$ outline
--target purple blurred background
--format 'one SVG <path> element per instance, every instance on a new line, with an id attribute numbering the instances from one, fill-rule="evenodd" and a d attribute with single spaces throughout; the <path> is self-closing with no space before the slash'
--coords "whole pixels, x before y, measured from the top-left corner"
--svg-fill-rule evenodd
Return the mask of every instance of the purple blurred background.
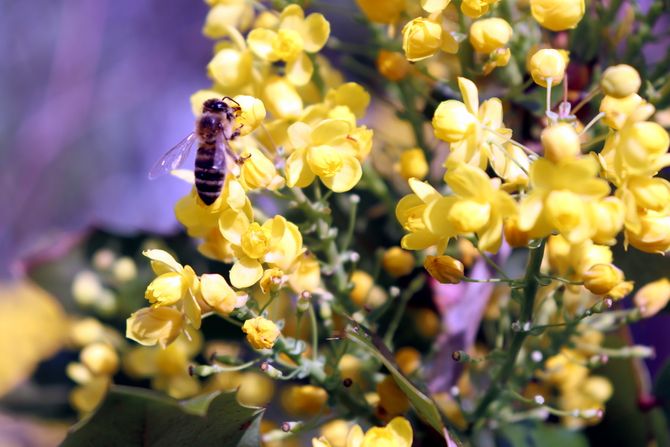
<path id="1" fill-rule="evenodd" d="M 92 223 L 120 231 L 145 229 L 162 232 L 175 228 L 172 205 L 189 187 L 171 177 L 149 182 L 146 175 L 151 165 L 167 150 L 193 129 L 189 95 L 209 84 L 204 68 L 210 57 L 212 43 L 200 34 L 207 7 L 202 1 L 120 0 L 42 0 L 27 2 L 0 0 L 0 96 L 0 255 L 0 278 L 11 274 L 13 260 L 54 244 L 63 233 L 84 229 Z"/>

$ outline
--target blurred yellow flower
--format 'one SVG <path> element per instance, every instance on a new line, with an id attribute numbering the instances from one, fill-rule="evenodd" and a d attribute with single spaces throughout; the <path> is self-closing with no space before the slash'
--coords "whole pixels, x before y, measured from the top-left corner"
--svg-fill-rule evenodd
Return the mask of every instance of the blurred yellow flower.
<path id="1" fill-rule="evenodd" d="M 423 150 L 419 148 L 414 148 L 403 151 L 400 156 L 399 167 L 401 176 L 407 180 L 411 178 L 415 178 L 422 181 L 429 173 L 429 167 Z"/>
<path id="2" fill-rule="evenodd" d="M 364 433 L 359 425 L 354 425 L 350 430 L 346 438 L 345 447 L 411 447 L 413 440 L 413 430 L 408 420 L 403 417 L 396 417 L 389 422 L 385 427 L 374 427 Z M 324 437 L 312 439 L 312 447 L 335 447 Z"/>
<path id="3" fill-rule="evenodd" d="M 385 251 L 382 260 L 382 266 L 389 274 L 395 277 L 400 277 L 410 274 L 414 268 L 415 264 L 414 256 L 410 252 L 406 251 L 399 247 L 392 247 Z"/>
<path id="4" fill-rule="evenodd" d="M 497 18 L 478 19 L 471 25 L 469 33 L 469 40 L 475 50 L 480 53 L 490 53 L 497 49 L 505 47 L 508 43 L 512 36 L 513 30 L 509 23 L 503 19 Z"/>
<path id="5" fill-rule="evenodd" d="M 262 317 L 256 317 L 245 321 L 242 330 L 247 335 L 247 340 L 254 349 L 269 349 L 273 347 L 276 340 L 280 335 L 280 331 L 274 322 Z"/>
<path id="6" fill-rule="evenodd" d="M 643 317 L 648 318 L 654 316 L 663 309 L 664 309 L 670 300 L 670 280 L 667 278 L 663 278 L 649 283 L 644 286 L 635 294 L 634 299 L 635 306 L 639 309 Z"/>
<path id="7" fill-rule="evenodd" d="M 405 8 L 405 0 L 356 0 L 356 3 L 361 10 L 368 19 L 373 22 L 385 24 L 392 24 L 396 22 Z"/>
<path id="8" fill-rule="evenodd" d="M 588 290 L 597 295 L 604 295 L 624 281 L 624 277 L 623 272 L 612 264 L 595 264 L 586 271 L 583 275 L 584 285 Z"/>
<path id="9" fill-rule="evenodd" d="M 398 81 L 406 77 L 410 69 L 410 65 L 406 58 L 402 53 L 398 52 L 384 50 L 382 49 L 379 53 L 376 62 L 377 69 L 382 76 L 391 81 Z"/>
<path id="10" fill-rule="evenodd" d="M 282 407 L 292 416 L 304 418 L 315 416 L 321 412 L 324 408 L 328 399 L 328 394 L 324 388 L 311 385 L 294 385 L 284 389 L 281 398 Z"/>
<path id="11" fill-rule="evenodd" d="M 553 31 L 558 31 L 575 28 L 585 13 L 585 0 L 530 0 L 531 12 L 536 21 L 546 28 Z"/>
<path id="12" fill-rule="evenodd" d="M 380 398 L 379 405 L 383 410 L 382 414 L 386 417 L 393 417 L 403 414 L 408 411 L 410 407 L 410 403 L 407 397 L 399 387 L 391 375 L 387 375 L 382 381 L 377 384 L 376 390 Z"/>

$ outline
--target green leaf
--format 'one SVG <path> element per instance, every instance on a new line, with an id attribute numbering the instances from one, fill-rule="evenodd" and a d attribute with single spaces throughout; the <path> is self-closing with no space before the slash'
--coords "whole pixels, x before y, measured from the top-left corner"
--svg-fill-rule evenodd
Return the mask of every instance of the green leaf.
<path id="1" fill-rule="evenodd" d="M 439 433 L 448 433 L 442 421 L 441 415 L 434 402 L 417 388 L 410 380 L 401 373 L 396 365 L 392 355 L 381 339 L 361 326 L 355 326 L 359 330 L 347 332 L 347 337 L 353 342 L 367 350 L 377 358 L 389 371 L 399 387 L 408 398 L 414 409 L 419 416 Z"/>
<path id="2" fill-rule="evenodd" d="M 111 389 L 103 403 L 90 418 L 83 420 L 73 428 L 61 447 L 108 447 L 159 446 L 163 447 L 197 445 L 213 445 L 225 447 L 257 447 L 260 443 L 260 423 L 263 409 L 243 406 L 237 402 L 235 392 L 217 392 L 197 397 L 188 401 L 181 402 L 149 390 L 119 386 Z"/>
<path id="3" fill-rule="evenodd" d="M 555 426 L 533 422 L 513 424 L 502 427 L 498 434 L 498 442 L 495 444 L 504 447 L 588 447 L 589 444 L 587 440 L 581 433 Z"/>

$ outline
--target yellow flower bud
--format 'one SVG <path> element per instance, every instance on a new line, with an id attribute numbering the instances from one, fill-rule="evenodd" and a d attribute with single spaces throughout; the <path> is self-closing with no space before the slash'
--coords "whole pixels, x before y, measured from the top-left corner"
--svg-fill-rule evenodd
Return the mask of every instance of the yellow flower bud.
<path id="1" fill-rule="evenodd" d="M 80 352 L 80 361 L 95 375 L 114 375 L 118 369 L 119 363 L 119 358 L 114 348 L 109 344 L 101 342 L 97 342 L 87 346 Z"/>
<path id="2" fill-rule="evenodd" d="M 547 87 L 549 78 L 553 86 L 560 84 L 563 79 L 568 61 L 568 53 L 562 50 L 548 49 L 541 49 L 532 55 L 529 61 L 529 70 L 534 82 L 543 87 Z"/>
<path id="3" fill-rule="evenodd" d="M 241 113 L 236 119 L 240 132 L 242 136 L 247 135 L 261 125 L 266 116 L 266 111 L 263 102 L 259 99 L 252 96 L 244 95 L 239 95 L 234 97 L 234 100 L 241 106 Z"/>
<path id="4" fill-rule="evenodd" d="M 505 239 L 511 247 L 526 247 L 530 239 L 529 233 L 520 229 L 518 225 L 518 217 L 513 216 L 509 218 L 504 221 L 503 231 Z"/>
<path id="5" fill-rule="evenodd" d="M 280 336 L 280 331 L 274 322 L 262 317 L 256 317 L 245 321 L 242 330 L 247 335 L 247 340 L 254 349 L 269 349 L 273 347 L 276 340 Z"/>
<path id="6" fill-rule="evenodd" d="M 114 277 L 117 281 L 124 282 L 128 282 L 136 278 L 137 274 L 137 267 L 134 260 L 130 257 L 124 256 L 115 261 L 112 267 L 112 273 Z"/>
<path id="7" fill-rule="evenodd" d="M 379 405 L 383 408 L 385 415 L 391 417 L 403 414 L 409 410 L 410 404 L 406 396 L 398 386 L 392 376 L 388 374 L 381 382 L 377 384 L 376 390 L 379 395 L 380 400 Z"/>
<path id="8" fill-rule="evenodd" d="M 408 60 L 411 61 L 418 61 L 432 56 L 440 49 L 443 43 L 442 35 L 443 31 L 441 24 L 419 16 L 406 24 L 403 28 L 402 32 L 403 36 L 403 49 Z"/>
<path id="9" fill-rule="evenodd" d="M 298 417 L 308 417 L 316 415 L 322 410 L 328 399 L 328 394 L 323 388 L 311 385 L 307 385 L 299 386 L 295 385 L 284 389 L 282 393 L 281 400 L 282 406 L 290 415 Z"/>
<path id="10" fill-rule="evenodd" d="M 232 48 L 224 48 L 217 52 L 207 66 L 208 76 L 224 89 L 235 89 L 249 82 L 253 59 L 251 52 L 247 51 L 242 51 Z"/>
<path id="11" fill-rule="evenodd" d="M 459 261 L 449 256 L 443 256 L 427 256 L 424 263 L 425 268 L 431 276 L 439 282 L 445 284 L 455 284 L 460 282 L 464 275 L 464 265 Z"/>
<path id="12" fill-rule="evenodd" d="M 410 252 L 406 251 L 399 247 L 392 247 L 385 251 L 382 261 L 383 268 L 390 274 L 395 277 L 401 277 L 411 273 L 415 264 L 414 257 Z"/>
<path id="13" fill-rule="evenodd" d="M 623 159 L 631 173 L 638 173 L 643 174 L 650 168 L 654 170 L 654 163 L 661 157 L 666 155 L 670 141 L 670 137 L 667 131 L 657 123 L 648 121 L 634 123 L 634 124 L 624 127 L 621 131 L 620 146 L 616 149 L 620 150 Z"/>
<path id="14" fill-rule="evenodd" d="M 466 16 L 473 18 L 478 18 L 485 14 L 489 11 L 490 5 L 497 3 L 500 0 L 463 0 L 461 4 L 461 10 Z"/>
<path id="15" fill-rule="evenodd" d="M 394 52 L 385 50 L 381 50 L 378 55 L 376 62 L 377 69 L 382 76 L 391 81 L 398 81 L 406 77 L 410 69 L 410 65 L 406 57 L 401 52 Z"/>
<path id="16" fill-rule="evenodd" d="M 591 204 L 591 219 L 597 231 L 591 237 L 596 244 L 613 245 L 616 243 L 616 237 L 623 227 L 625 214 L 625 208 L 623 202 L 615 196 L 609 196 Z"/>
<path id="17" fill-rule="evenodd" d="M 154 279 L 148 286 L 145 292 L 145 298 L 151 303 L 159 305 L 167 306 L 175 304 L 183 297 L 188 287 L 180 273 L 170 272 L 161 275 Z"/>
<path id="18" fill-rule="evenodd" d="M 633 94 L 623 98 L 617 98 L 610 96 L 605 96 L 601 102 L 599 111 L 605 113 L 603 120 L 605 124 L 613 129 L 617 130 L 621 129 L 628 118 L 633 113 L 639 108 L 644 106 L 645 102 L 643 98 L 636 94 Z M 647 106 L 654 107 L 649 105 Z"/>
<path id="19" fill-rule="evenodd" d="M 404 347 L 397 350 L 395 354 L 395 359 L 400 369 L 405 375 L 409 375 L 418 370 L 421 365 L 421 354 L 415 348 L 409 347 Z"/>
<path id="20" fill-rule="evenodd" d="M 629 65 L 623 64 L 608 67 L 604 72 L 600 84 L 603 91 L 606 95 L 616 98 L 624 98 L 637 93 L 641 85 L 641 79 L 639 74 L 634 68 Z"/>
<path id="21" fill-rule="evenodd" d="M 202 274 L 200 288 L 203 300 L 211 307 L 218 312 L 226 315 L 230 314 L 233 310 L 244 305 L 248 298 L 246 294 L 235 292 L 221 275 L 217 274 Z"/>
<path id="22" fill-rule="evenodd" d="M 621 300 L 633 291 L 634 285 L 634 281 L 623 281 L 610 290 L 607 295 L 615 301 Z"/>
<path id="23" fill-rule="evenodd" d="M 658 177 L 651 178 L 639 176 L 631 178 L 628 183 L 628 187 L 635 197 L 636 205 L 641 208 L 650 209 L 656 211 L 662 211 L 670 206 L 670 182 L 662 178 Z"/>
<path id="24" fill-rule="evenodd" d="M 238 388 L 237 397 L 238 401 L 243 405 L 256 406 L 265 406 L 271 401 L 274 394 L 275 388 L 274 382 L 269 378 L 263 374 L 252 372 L 246 372 L 237 378 L 236 382 L 227 388 Z"/>
<path id="25" fill-rule="evenodd" d="M 503 19 L 497 18 L 489 18 L 475 21 L 471 26 L 469 34 L 469 40 L 475 50 L 480 53 L 490 53 L 497 49 L 505 47 L 508 43 L 512 36 L 513 30 L 509 23 Z"/>
<path id="26" fill-rule="evenodd" d="M 544 156 L 556 164 L 564 160 L 569 160 L 574 158 L 581 153 L 580 142 L 579 136 L 573 126 L 564 122 L 560 122 L 544 129 L 541 134 L 541 141 L 544 148 Z"/>
<path id="27" fill-rule="evenodd" d="M 402 152 L 400 156 L 400 175 L 407 180 L 414 178 L 422 180 L 428 175 L 429 170 L 429 166 L 425 157 L 423 150 L 419 148 L 413 148 Z"/>
<path id="28" fill-rule="evenodd" d="M 661 213 L 650 211 L 640 216 L 640 226 L 639 231 L 634 231 L 630 230 L 626 231 L 626 237 L 631 246 L 645 252 L 662 254 L 670 250 L 670 216 L 666 213 Z"/>
<path id="29" fill-rule="evenodd" d="M 448 100 L 440 103 L 435 112 L 432 122 L 435 136 L 440 139 L 452 143 L 463 140 L 469 133 L 476 131 L 477 119 L 474 115 L 470 113 L 464 103 L 454 100 Z"/>
<path id="30" fill-rule="evenodd" d="M 436 312 L 426 308 L 419 308 L 413 315 L 415 328 L 421 337 L 428 339 L 436 337 L 440 332 L 441 324 L 440 319 Z"/>
<path id="31" fill-rule="evenodd" d="M 585 4 L 584 0 L 530 0 L 531 12 L 536 21 L 546 28 L 553 31 L 560 31 L 575 28 L 585 13 Z"/>
<path id="32" fill-rule="evenodd" d="M 264 271 L 263 275 L 259 283 L 263 293 L 267 293 L 274 292 L 278 291 L 286 281 L 286 277 L 283 271 L 279 269 L 275 268 L 271 268 Z"/>
<path id="33" fill-rule="evenodd" d="M 396 22 L 405 8 L 405 0 L 356 0 L 357 5 L 368 19 L 373 22 L 385 24 L 392 24 Z"/>
<path id="34" fill-rule="evenodd" d="M 274 163 L 269 159 L 258 149 L 254 147 L 249 147 L 240 155 L 244 161 L 241 167 L 241 172 L 240 179 L 244 186 L 251 190 L 262 188 L 266 188 L 272 190 L 282 187 L 284 182 L 282 177 L 278 173 Z"/>
<path id="35" fill-rule="evenodd" d="M 351 280 L 354 286 L 350 293 L 350 298 L 356 305 L 360 307 L 364 306 L 374 283 L 372 276 L 366 272 L 361 270 L 357 270 L 352 273 Z"/>
<path id="36" fill-rule="evenodd" d="M 666 306 L 670 300 L 670 281 L 668 278 L 664 278 L 647 284 L 643 287 L 635 294 L 634 301 L 635 305 L 639 308 L 643 317 L 648 318 L 656 314 L 666 307 Z"/>
<path id="37" fill-rule="evenodd" d="M 183 323 L 183 318 L 182 313 L 171 307 L 153 307 L 149 308 L 143 308 L 132 314 L 127 320 L 126 337 L 136 341 L 141 344 L 147 346 L 151 346 L 157 343 L 164 347 L 171 343 L 177 338 L 182 329 Z"/>
<path id="38" fill-rule="evenodd" d="M 611 264 L 595 264 L 585 272 L 583 276 L 584 285 L 588 290 L 597 295 L 603 295 L 608 293 L 612 289 L 623 281 L 624 279 L 623 273 L 618 268 Z"/>

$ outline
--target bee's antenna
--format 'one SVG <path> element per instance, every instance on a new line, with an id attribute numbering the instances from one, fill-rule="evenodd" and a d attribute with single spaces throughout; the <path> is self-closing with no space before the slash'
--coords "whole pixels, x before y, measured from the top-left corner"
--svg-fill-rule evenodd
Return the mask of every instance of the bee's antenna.
<path id="1" fill-rule="evenodd" d="M 229 100 L 231 101 L 239 107 L 241 108 L 240 104 L 235 100 L 232 98 L 228 96 L 226 96 L 222 98 L 222 101 Z"/>

